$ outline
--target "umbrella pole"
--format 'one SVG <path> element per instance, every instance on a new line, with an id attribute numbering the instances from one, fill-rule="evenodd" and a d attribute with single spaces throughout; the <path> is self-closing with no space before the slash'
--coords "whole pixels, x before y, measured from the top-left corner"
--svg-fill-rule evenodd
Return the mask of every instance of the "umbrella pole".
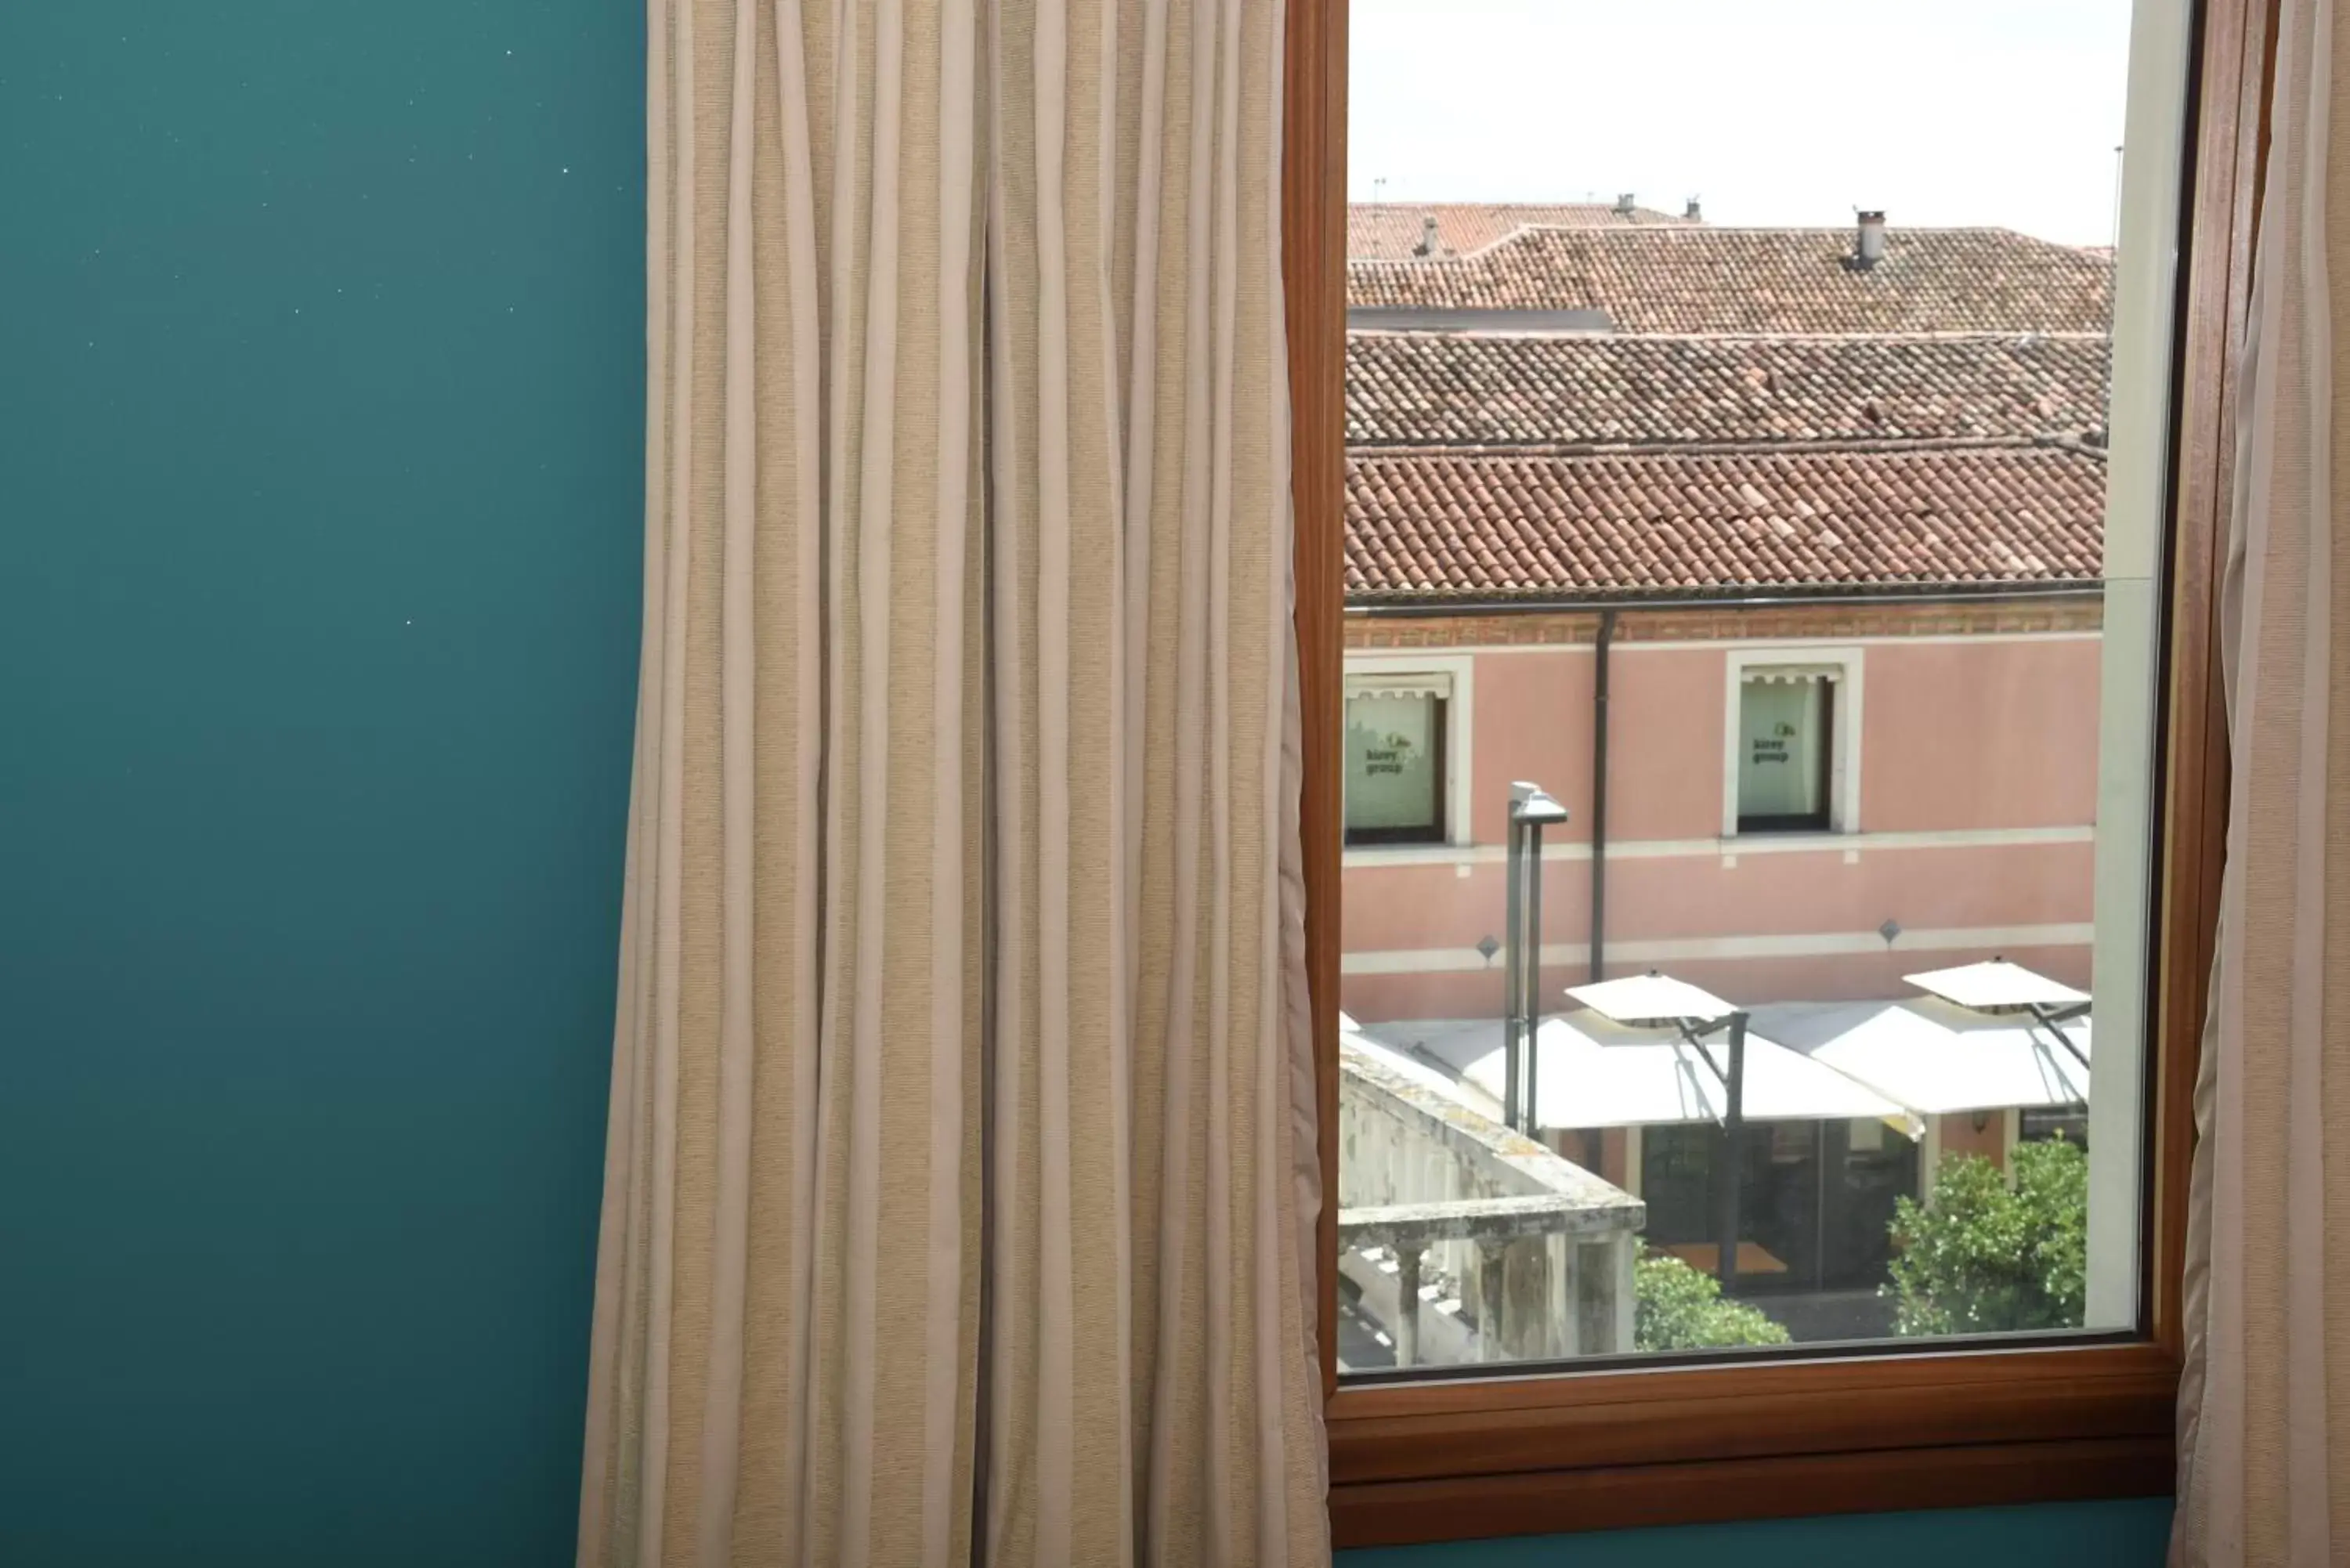
<path id="1" fill-rule="evenodd" d="M 1739 1241 L 1744 1121 L 1742 1096 L 1748 1014 L 1739 1011 L 1729 1017 L 1728 1069 L 1725 1084 L 1726 1111 L 1722 1124 L 1722 1167 L 1719 1195 L 1717 1276 L 1724 1294 L 1731 1293 L 1737 1280 L 1737 1253 Z"/>

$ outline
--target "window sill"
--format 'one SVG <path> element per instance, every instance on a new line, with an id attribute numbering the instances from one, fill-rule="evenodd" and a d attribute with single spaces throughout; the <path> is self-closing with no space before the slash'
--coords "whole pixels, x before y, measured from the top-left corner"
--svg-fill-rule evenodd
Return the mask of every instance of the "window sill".
<path id="1" fill-rule="evenodd" d="M 1342 850 L 1342 866 L 1453 865 L 1477 846 L 1443 842 L 1397 844 L 1360 844 L 1345 846 Z"/>
<path id="2" fill-rule="evenodd" d="M 1856 831 L 1808 829 L 1773 830 L 1757 829 L 1724 834 L 1718 841 L 1723 854 L 1738 854 L 1822 852 L 1861 847 L 1865 836 Z"/>
<path id="3" fill-rule="evenodd" d="M 2177 1363 L 2155 1344 L 2138 1343 L 1695 1368 L 1688 1367 L 1338 1389 L 1328 1405 L 1332 1528 L 1340 1547 L 1775 1516 L 2164 1493 L 2171 1486 Z"/>
<path id="4" fill-rule="evenodd" d="M 1633 1529 L 1839 1514 L 2001 1506 L 2168 1495 L 2172 1490 L 2174 1448 L 2167 1437 L 1968 1446 L 1370 1484 L 1332 1489 L 1330 1508 L 1334 1545 L 1340 1549 L 1587 1531 Z"/>

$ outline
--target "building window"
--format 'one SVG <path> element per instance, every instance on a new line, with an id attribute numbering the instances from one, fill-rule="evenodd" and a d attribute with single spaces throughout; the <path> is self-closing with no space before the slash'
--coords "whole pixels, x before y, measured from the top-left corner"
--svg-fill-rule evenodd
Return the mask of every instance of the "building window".
<path id="1" fill-rule="evenodd" d="M 1740 1199 L 1740 1295 L 1780 1297 L 1825 1292 L 1834 1298 L 1773 1303 L 1771 1314 L 1804 1341 L 1887 1337 L 1893 1330 L 1890 1307 L 1876 1288 L 1885 1281 L 1896 1200 L 1918 1193 L 1918 1144 L 1879 1122 L 1865 1118 L 1751 1123 L 1744 1142 Z M 1712 1124 L 1647 1127 L 1641 1141 L 1642 1196 L 1648 1206 L 1644 1241 L 1710 1274 L 1717 1263 L 1721 1129 Z"/>
<path id="2" fill-rule="evenodd" d="M 1347 738 L 1345 782 L 1346 842 L 1351 845 L 1440 844 L 1448 838 L 1449 811 L 1448 744 L 1453 679 L 1446 673 L 1389 675 L 1382 673 L 1348 676 L 1347 686 Z"/>
<path id="3" fill-rule="evenodd" d="M 1818 668 L 1756 667 L 1745 670 L 1740 689 L 1739 748 L 1737 762 L 1737 828 L 1740 833 L 1783 831 L 1828 831 L 1831 826 L 1834 741 L 1837 708 L 1835 671 Z"/>
<path id="4" fill-rule="evenodd" d="M 1739 649 L 1727 655 L 1722 833 L 1726 836 L 1773 833 L 1858 833 L 1862 650 L 1850 647 Z"/>

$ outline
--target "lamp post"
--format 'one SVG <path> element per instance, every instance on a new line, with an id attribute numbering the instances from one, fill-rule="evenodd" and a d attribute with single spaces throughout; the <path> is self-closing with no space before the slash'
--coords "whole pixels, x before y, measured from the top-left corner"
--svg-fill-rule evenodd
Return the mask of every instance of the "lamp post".
<path id="1" fill-rule="evenodd" d="M 1535 1130 L 1537 1065 L 1533 1046 L 1540 1009 L 1543 828 L 1568 821 L 1568 811 L 1536 784 L 1521 781 L 1512 784 L 1506 847 L 1505 930 L 1505 1054 L 1504 1121 L 1511 1129 L 1527 1134 Z"/>

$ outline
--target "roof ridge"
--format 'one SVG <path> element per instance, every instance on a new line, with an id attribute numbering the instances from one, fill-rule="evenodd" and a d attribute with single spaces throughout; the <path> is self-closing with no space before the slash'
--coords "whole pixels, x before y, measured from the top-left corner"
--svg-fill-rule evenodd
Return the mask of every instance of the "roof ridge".
<path id="1" fill-rule="evenodd" d="M 1607 317 L 1623 336 L 1656 329 L 1879 336 L 1905 328 L 2101 332 L 2110 318 L 2116 264 L 2076 247 L 1989 226 L 1913 232 L 1906 243 L 1898 235 L 1884 265 L 1866 269 L 1851 265 L 1849 235 L 1839 230 L 1762 227 L 1749 229 L 1623 224 L 1602 226 L 1524 226 L 1472 254 L 1418 261 L 1375 255 L 1348 261 L 1349 311 L 1406 312 L 1414 326 L 1513 327 L 1533 325 L 1500 315 L 1512 310 L 1586 311 Z M 1441 313 L 1465 309 L 1495 312 L 1492 322 L 1447 319 Z M 1673 239 L 1627 237 L 1670 234 Z"/>
<path id="2" fill-rule="evenodd" d="M 1539 222 L 1523 223 L 1470 250 L 1427 256 L 1347 256 L 1347 265 L 1388 265 L 1419 268 L 1479 259 L 1528 234 L 1620 236 L 1632 234 L 1730 235 L 1756 234 L 1849 237 L 1853 231 L 1849 225 L 1733 224 L 1675 222 L 1579 224 Z M 1997 224 L 1910 225 L 1890 232 L 1897 238 L 1904 234 L 1975 234 L 2009 236 L 2049 248 L 2108 260 L 2112 257 L 2097 254 L 2111 249 L 2050 239 Z"/>

